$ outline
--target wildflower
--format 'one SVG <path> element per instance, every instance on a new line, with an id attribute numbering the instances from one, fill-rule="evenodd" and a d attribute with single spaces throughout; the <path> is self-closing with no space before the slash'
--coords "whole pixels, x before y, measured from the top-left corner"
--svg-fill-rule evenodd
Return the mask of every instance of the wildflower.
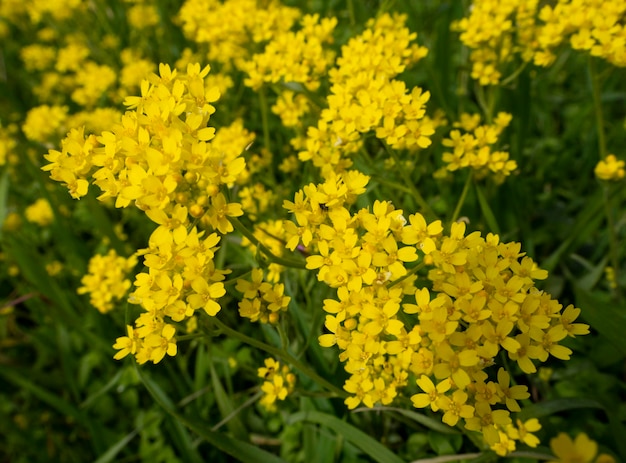
<path id="1" fill-rule="evenodd" d="M 601 180 L 610 181 L 615 181 L 623 179 L 626 173 L 624 167 L 626 163 L 622 160 L 618 160 L 616 156 L 612 154 L 608 154 L 603 160 L 599 161 L 594 170 L 595 176 Z"/>
<path id="2" fill-rule="evenodd" d="M 270 411 L 276 410 L 276 400 L 285 400 L 288 394 L 290 394 L 294 389 L 296 378 L 287 365 L 282 365 L 277 361 L 271 358 L 264 359 L 264 367 L 258 368 L 258 377 L 265 379 L 260 389 L 265 393 L 260 402 L 263 407 Z"/>
<path id="3" fill-rule="evenodd" d="M 44 227 L 51 224 L 54 219 L 54 214 L 52 209 L 48 201 L 43 198 L 38 198 L 34 203 L 30 205 L 25 209 L 25 213 L 26 219 L 30 222 L 35 223 L 40 226 Z"/>
<path id="4" fill-rule="evenodd" d="M 88 265 L 88 273 L 82 277 L 81 282 L 82 286 L 77 289 L 78 294 L 89 294 L 91 305 L 102 313 L 106 313 L 110 311 L 114 308 L 114 303 L 122 299 L 132 284 L 126 275 L 135 267 L 137 260 L 135 256 L 132 256 L 127 259 L 118 255 L 115 250 L 111 250 L 105 255 L 97 255 L 91 258 Z"/>
<path id="5" fill-rule="evenodd" d="M 556 437 L 551 439 L 550 444 L 551 450 L 558 459 L 549 463 L 593 463 L 598 451 L 598 446 L 596 442 L 592 440 L 584 433 L 579 433 L 573 441 L 566 433 L 561 433 Z M 597 457 L 606 462 L 614 462 L 615 460 L 608 455 L 603 454 Z"/>
<path id="6" fill-rule="evenodd" d="M 43 143 L 52 142 L 56 142 L 55 138 L 59 135 L 64 132 L 69 109 L 67 106 L 56 106 L 42 105 L 29 110 L 24 123 L 22 129 L 27 138 L 31 140 Z"/>

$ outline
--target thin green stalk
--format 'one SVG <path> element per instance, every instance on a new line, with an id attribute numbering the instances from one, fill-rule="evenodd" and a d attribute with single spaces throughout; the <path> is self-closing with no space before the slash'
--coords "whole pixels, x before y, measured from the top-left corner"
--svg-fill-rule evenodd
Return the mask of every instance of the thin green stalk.
<path id="1" fill-rule="evenodd" d="M 306 269 L 304 261 L 301 261 L 277 256 L 270 251 L 266 246 L 261 243 L 248 228 L 236 218 L 232 217 L 228 217 L 228 219 L 236 230 L 238 231 L 257 247 L 260 252 L 266 256 L 269 261 L 286 267 Z"/>
<path id="2" fill-rule="evenodd" d="M 270 345 L 250 337 L 238 331 L 231 328 L 216 317 L 210 318 L 224 333 L 252 346 L 262 350 L 272 355 L 280 358 L 291 365 L 296 369 L 300 371 L 322 387 L 332 392 L 339 397 L 346 397 L 347 393 L 337 387 L 317 374 L 317 373 L 295 357 L 281 349 Z"/>
<path id="3" fill-rule="evenodd" d="M 451 218 L 450 223 L 454 223 L 457 219 L 460 213 L 462 207 L 465 201 L 467 194 L 472 183 L 473 176 L 471 171 L 470 171 L 467 178 L 462 192 L 458 202 Z"/>
<path id="4" fill-rule="evenodd" d="M 425 264 L 423 260 L 422 262 L 411 269 L 405 275 L 390 283 L 388 287 L 390 288 L 395 286 L 399 284 L 411 276 L 415 274 L 425 266 Z"/>
<path id="5" fill-rule="evenodd" d="M 498 88 L 493 86 L 486 87 L 476 83 L 476 98 L 479 105 L 484 114 L 486 123 L 491 124 L 493 119 L 493 115 L 496 97 L 495 92 Z"/>
<path id="6" fill-rule="evenodd" d="M 283 350 L 287 351 L 289 344 L 288 338 L 286 332 L 284 325 L 284 321 L 285 317 L 281 317 L 279 322 L 276 326 L 278 331 L 281 342 L 281 346 Z"/>
<path id="7" fill-rule="evenodd" d="M 595 68 L 594 59 L 590 56 L 588 62 L 592 92 L 598 142 L 599 158 L 604 159 L 607 155 L 606 139 L 604 131 L 604 120 L 601 101 L 600 78 Z M 619 259 L 618 255 L 619 251 L 618 243 L 608 191 L 608 186 L 603 186 L 603 201 L 608 228 L 611 265 L 613 266 L 615 278 L 617 283 L 614 294 L 619 299 L 621 299 L 621 290 L 619 284 Z"/>
<path id="8" fill-rule="evenodd" d="M 261 112 L 263 134 L 264 144 L 264 148 L 269 152 L 271 152 L 270 135 L 269 131 L 268 112 L 268 106 L 266 94 L 266 89 L 262 86 L 258 93 Z"/>
<path id="9" fill-rule="evenodd" d="M 353 0 L 348 0 L 347 5 L 348 5 L 348 9 L 350 21 L 350 24 L 353 28 L 356 24 L 356 20 L 354 4 Z"/>
<path id="10" fill-rule="evenodd" d="M 509 84 L 520 75 L 527 66 L 528 62 L 524 61 L 514 72 L 503 80 L 501 81 L 499 85 L 503 87 L 507 86 Z"/>
<path id="11" fill-rule="evenodd" d="M 609 185 L 603 185 L 603 200 L 607 222 L 609 237 L 610 258 L 614 273 L 615 283 L 614 296 L 620 301 L 622 296 L 621 293 L 619 272 L 619 246 L 611 206 L 608 189 Z"/>
<path id="12" fill-rule="evenodd" d="M 381 141 L 387 153 L 393 158 L 398 171 L 404 182 L 406 186 L 409 190 L 415 199 L 422 210 L 423 214 L 430 216 L 430 218 L 436 217 L 436 215 L 417 189 L 415 185 L 405 170 L 401 168 L 401 161 L 393 149 L 390 149 L 387 144 Z"/>
<path id="13" fill-rule="evenodd" d="M 261 398 L 264 392 L 259 390 L 252 396 L 248 400 L 243 403 L 211 428 L 212 431 L 216 431 L 224 425 L 238 414 L 244 409 L 248 407 Z"/>
<path id="14" fill-rule="evenodd" d="M 391 187 L 408 194 L 412 194 L 412 190 L 404 186 L 391 181 L 385 179 L 377 175 L 372 175 L 372 180 L 383 185 Z"/>
<path id="15" fill-rule="evenodd" d="M 599 77 L 596 71 L 593 58 L 590 55 L 588 65 L 592 90 L 593 103 L 596 122 L 596 126 L 600 159 L 604 159 L 607 155 L 606 142 L 604 131 L 604 121 L 601 102 L 601 98 Z"/>

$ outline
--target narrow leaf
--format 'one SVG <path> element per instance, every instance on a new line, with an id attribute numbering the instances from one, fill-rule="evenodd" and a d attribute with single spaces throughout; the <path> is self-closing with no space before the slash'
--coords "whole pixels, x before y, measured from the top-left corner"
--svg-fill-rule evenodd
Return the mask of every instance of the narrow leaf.
<path id="1" fill-rule="evenodd" d="M 607 294 L 594 293 L 575 286 L 575 292 L 577 304 L 581 309 L 581 315 L 589 324 L 623 353 L 626 354 L 626 326 L 626 307 L 620 306 L 611 300 Z"/>
<path id="2" fill-rule="evenodd" d="M 148 391 L 164 410 L 181 423 L 196 433 L 211 445 L 239 461 L 246 463 L 286 463 L 281 458 L 249 443 L 231 437 L 226 434 L 212 431 L 206 422 L 184 415 L 176 411 L 174 403 L 160 387 L 158 384 L 142 373 L 135 365 L 139 377 Z"/>
<path id="3" fill-rule="evenodd" d="M 382 463 L 403 463 L 403 460 L 379 442 L 370 436 L 344 421 L 334 416 L 315 411 L 297 412 L 288 419 L 291 424 L 301 421 L 316 423 L 327 427 L 339 434 L 349 442 L 360 449 L 375 461 Z"/>

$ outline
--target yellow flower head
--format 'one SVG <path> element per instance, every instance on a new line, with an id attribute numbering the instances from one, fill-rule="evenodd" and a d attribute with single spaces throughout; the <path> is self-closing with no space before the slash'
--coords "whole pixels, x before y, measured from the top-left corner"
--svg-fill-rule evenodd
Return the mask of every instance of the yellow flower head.
<path id="1" fill-rule="evenodd" d="M 595 176 L 601 180 L 611 181 L 615 181 L 623 179 L 626 173 L 625 168 L 625 161 L 617 159 L 616 155 L 610 154 L 603 160 L 599 161 L 594 170 Z"/>

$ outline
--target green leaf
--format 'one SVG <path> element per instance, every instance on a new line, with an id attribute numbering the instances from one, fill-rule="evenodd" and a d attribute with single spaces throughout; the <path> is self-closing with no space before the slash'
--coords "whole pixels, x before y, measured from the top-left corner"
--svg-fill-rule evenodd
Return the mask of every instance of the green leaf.
<path id="1" fill-rule="evenodd" d="M 626 354 L 626 325 L 626 306 L 613 302 L 608 294 L 587 291 L 576 286 L 574 290 L 577 304 L 581 309 L 582 316 L 589 324 L 623 353 Z"/>
<path id="2" fill-rule="evenodd" d="M 63 415 L 74 418 L 77 422 L 84 422 L 84 415 L 78 409 L 58 395 L 51 392 L 39 386 L 9 367 L 3 366 L 0 370 L 0 376 L 4 376 L 4 378 L 18 386 L 32 393 L 41 400 Z"/>
<path id="3" fill-rule="evenodd" d="M 568 252 L 577 248 L 578 244 L 585 242 L 604 220 L 604 216 L 600 213 L 603 206 L 602 196 L 600 190 L 587 199 L 585 208 L 578 214 L 576 222 L 568 231 L 568 238 L 564 240 L 554 253 L 542 261 L 541 266 L 549 272 L 554 270 L 563 256 Z"/>
<path id="4" fill-rule="evenodd" d="M 452 436 L 448 435 L 445 435 L 435 432 L 429 432 L 428 437 L 429 443 L 432 449 L 439 455 L 449 455 L 456 454 L 461 447 L 463 440 L 463 435 L 457 435 Z"/>
<path id="5" fill-rule="evenodd" d="M 146 389 L 165 411 L 184 425 L 196 433 L 210 444 L 223 452 L 244 463 L 285 463 L 285 461 L 275 455 L 268 452 L 247 442 L 232 438 L 226 434 L 212 431 L 206 422 L 184 415 L 176 411 L 174 403 L 160 387 L 157 383 L 151 380 L 148 376 L 143 374 L 135 364 L 136 370 Z"/>
<path id="6" fill-rule="evenodd" d="M 542 402 L 525 407 L 518 415 L 518 418 L 523 421 L 533 418 L 540 418 L 552 415 L 564 411 L 585 408 L 591 408 L 604 409 L 603 405 L 596 400 L 579 398 L 565 398 L 563 399 L 556 399 Z"/>
<path id="7" fill-rule="evenodd" d="M 143 426 L 134 430 L 130 433 L 125 436 L 113 445 L 93 463 L 107 463 L 115 461 L 117 454 L 125 448 L 128 444 L 138 433 Z"/>
<path id="8" fill-rule="evenodd" d="M 379 442 L 350 424 L 334 416 L 315 411 L 306 411 L 292 414 L 287 421 L 291 424 L 301 421 L 316 423 L 329 428 L 333 431 L 339 434 L 349 442 L 360 449 L 375 461 L 382 463 L 403 463 L 403 460 Z"/>
<path id="9" fill-rule="evenodd" d="M 402 408 L 380 406 L 369 409 L 359 409 L 361 412 L 372 411 L 376 412 L 383 411 L 396 412 L 412 420 L 417 422 L 423 426 L 434 431 L 445 434 L 459 434 L 458 430 L 452 427 L 443 424 L 440 420 L 434 419 L 421 413 L 410 410 L 400 409 Z"/>
<path id="10" fill-rule="evenodd" d="M 236 437 L 242 439 L 247 439 L 247 434 L 244 426 L 234 406 L 230 397 L 226 393 L 215 370 L 213 362 L 211 360 L 210 365 L 211 379 L 213 390 L 219 410 L 223 419 L 227 419 L 226 424 L 230 432 Z"/>
<path id="11" fill-rule="evenodd" d="M 98 398 L 105 394 L 119 382 L 125 370 L 119 369 L 115 375 L 100 389 L 88 397 L 78 406 L 82 409 L 86 409 L 90 407 L 95 401 Z"/>

